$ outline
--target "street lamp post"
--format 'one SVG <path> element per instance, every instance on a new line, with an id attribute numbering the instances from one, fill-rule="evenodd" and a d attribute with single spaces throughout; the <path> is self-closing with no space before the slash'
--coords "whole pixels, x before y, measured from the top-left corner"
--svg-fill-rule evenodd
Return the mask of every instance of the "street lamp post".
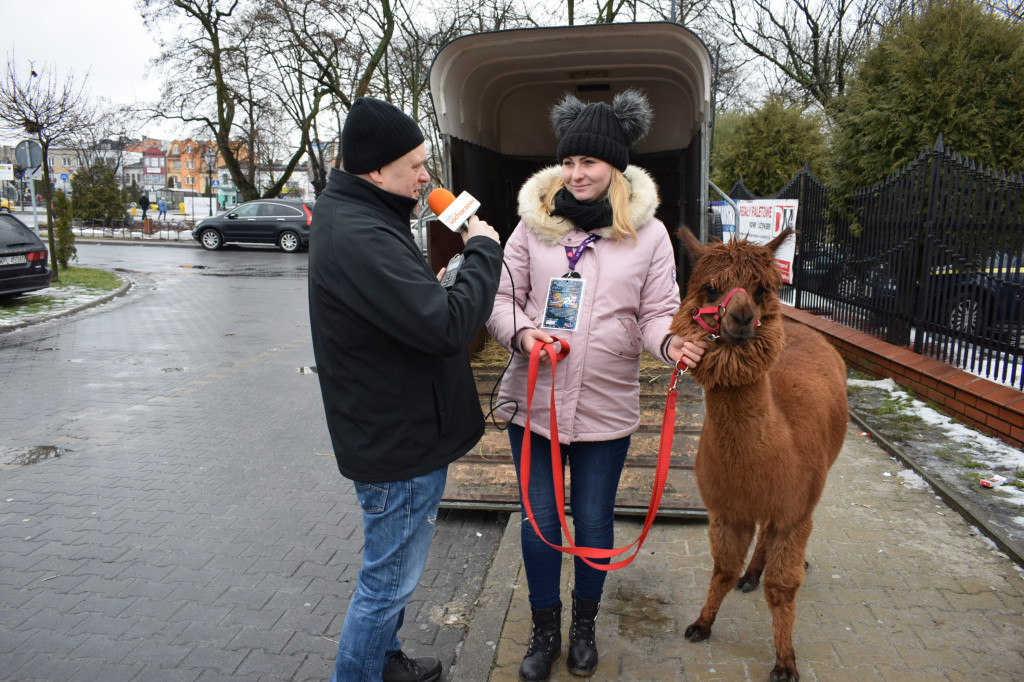
<path id="1" fill-rule="evenodd" d="M 208 178 L 208 193 L 210 201 L 209 204 L 209 215 L 212 216 L 213 195 L 212 176 L 213 165 L 215 164 L 217 155 L 215 151 L 209 150 L 202 153 L 207 166 Z"/>

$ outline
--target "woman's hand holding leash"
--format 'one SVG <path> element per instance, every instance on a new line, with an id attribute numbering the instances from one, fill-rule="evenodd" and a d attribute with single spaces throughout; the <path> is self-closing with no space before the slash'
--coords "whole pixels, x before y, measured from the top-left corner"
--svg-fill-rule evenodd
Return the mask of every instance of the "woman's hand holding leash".
<path id="1" fill-rule="evenodd" d="M 672 362 L 677 365 L 682 360 L 688 370 L 695 367 L 708 347 L 707 341 L 703 338 L 694 340 L 676 335 L 671 338 L 666 352 Z"/>
<path id="2" fill-rule="evenodd" d="M 527 329 L 522 335 L 520 342 L 521 349 L 527 356 L 531 356 L 534 345 L 539 342 L 542 344 L 560 343 L 561 341 L 538 329 Z M 551 360 L 546 349 L 542 349 L 540 353 L 539 362 L 544 365 L 550 364 Z"/>

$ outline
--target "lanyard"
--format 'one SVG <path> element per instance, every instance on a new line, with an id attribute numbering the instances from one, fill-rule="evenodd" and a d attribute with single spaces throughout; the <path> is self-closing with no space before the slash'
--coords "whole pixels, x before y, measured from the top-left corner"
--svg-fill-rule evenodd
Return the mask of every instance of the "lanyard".
<path id="1" fill-rule="evenodd" d="M 577 263 L 581 257 L 583 252 L 587 245 L 595 241 L 600 238 L 600 235 L 590 233 L 578 247 L 565 246 L 566 255 L 568 260 L 570 272 L 574 271 Z"/>

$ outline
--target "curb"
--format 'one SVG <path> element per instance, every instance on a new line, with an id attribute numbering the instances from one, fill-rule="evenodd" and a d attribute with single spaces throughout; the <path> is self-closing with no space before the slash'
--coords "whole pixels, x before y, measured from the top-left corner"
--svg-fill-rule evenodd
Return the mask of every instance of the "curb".
<path id="1" fill-rule="evenodd" d="M 521 524 L 521 514 L 517 512 L 509 515 L 501 541 L 488 569 L 470 626 L 456 661 L 452 667 L 450 680 L 488 680 L 491 673 L 516 583 L 520 574 L 522 561 L 519 545 L 519 531 Z"/>
<path id="2" fill-rule="evenodd" d="M 1019 566 L 1024 566 L 1024 549 L 1007 536 L 1000 528 L 989 522 L 982 510 L 959 492 L 923 469 L 896 446 L 883 436 L 877 433 L 866 416 L 852 409 L 848 411 L 852 420 L 869 433 L 883 450 L 922 477 L 932 488 L 937 496 L 944 500 L 950 507 L 989 538 Z"/>
<path id="3" fill-rule="evenodd" d="M 75 243 L 96 244 L 101 244 L 143 246 L 155 246 L 192 247 L 201 248 L 198 242 L 181 240 L 133 239 L 100 238 L 94 237 L 87 238 L 75 236 Z"/>
<path id="4" fill-rule="evenodd" d="M 98 298 L 63 311 L 49 315 L 45 315 L 35 319 L 22 321 L 11 325 L 0 328 L 0 334 L 75 314 L 84 310 L 103 304 L 123 295 L 128 292 L 132 285 L 131 280 L 119 274 L 116 276 L 124 278 L 122 285 L 117 289 Z"/>

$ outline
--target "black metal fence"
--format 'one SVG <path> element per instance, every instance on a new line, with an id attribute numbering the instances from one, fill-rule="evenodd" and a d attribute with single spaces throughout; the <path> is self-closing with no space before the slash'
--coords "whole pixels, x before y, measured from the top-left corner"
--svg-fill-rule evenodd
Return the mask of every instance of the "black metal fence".
<path id="1" fill-rule="evenodd" d="M 1024 391 L 1024 177 L 983 167 L 944 147 L 941 135 L 936 144 L 889 178 L 842 201 L 805 168 L 773 197 L 756 197 L 739 182 L 729 194 L 735 199 L 777 198 L 798 199 L 798 250 L 792 283 L 782 294 L 787 302 L 895 344 Z"/>

